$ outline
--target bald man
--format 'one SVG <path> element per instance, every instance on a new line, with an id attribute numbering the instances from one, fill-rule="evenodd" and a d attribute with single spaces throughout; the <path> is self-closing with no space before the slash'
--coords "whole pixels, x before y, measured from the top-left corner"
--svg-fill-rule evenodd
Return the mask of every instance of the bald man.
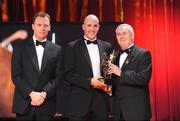
<path id="1" fill-rule="evenodd" d="M 103 53 L 110 53 L 112 49 L 112 47 L 110 43 L 101 40 L 97 38 L 97 35 L 100 27 L 99 23 L 99 19 L 94 15 L 91 14 L 86 17 L 82 26 L 84 33 L 83 37 L 74 41 L 69 43 L 67 49 L 66 48 L 65 61 L 65 70 L 66 80 L 70 83 L 71 87 L 71 93 L 69 115 L 69 120 L 72 121 L 83 121 L 88 119 L 95 120 L 99 120 L 103 121 L 107 120 L 108 114 L 109 103 L 108 101 L 109 95 L 103 91 L 103 88 L 107 85 L 97 80 L 102 77 L 100 76 L 102 75 L 102 71 L 100 67 L 100 63 L 101 57 Z"/>

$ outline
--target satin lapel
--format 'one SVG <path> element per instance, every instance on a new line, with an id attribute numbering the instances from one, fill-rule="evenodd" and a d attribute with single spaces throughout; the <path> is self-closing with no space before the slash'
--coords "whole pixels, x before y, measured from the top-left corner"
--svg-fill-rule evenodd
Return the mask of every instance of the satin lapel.
<path id="1" fill-rule="evenodd" d="M 28 43 L 26 47 L 31 60 L 32 60 L 32 62 L 36 70 L 39 72 L 39 68 L 38 63 L 37 56 L 34 43 L 33 44 L 33 40 L 32 38 L 29 42 L 28 40 Z"/>
<path id="2" fill-rule="evenodd" d="M 133 49 L 128 55 L 121 69 L 121 70 L 125 70 L 127 67 L 131 62 L 135 54 L 135 48 L 133 48 Z"/>
<path id="3" fill-rule="evenodd" d="M 90 59 L 90 58 L 86 45 L 83 40 L 84 39 L 80 40 L 80 44 L 79 42 L 80 46 L 80 52 L 82 52 L 85 58 L 88 63 L 89 66 L 92 70 L 92 65 Z"/>
<path id="4" fill-rule="evenodd" d="M 45 46 L 43 55 L 41 69 L 41 71 L 42 73 L 45 68 L 47 64 L 47 63 L 51 57 L 49 56 L 51 56 L 51 52 L 47 50 L 50 48 L 50 44 L 51 44 L 47 39 L 46 44 L 46 46 Z"/>
<path id="5" fill-rule="evenodd" d="M 99 50 L 100 56 L 100 61 L 102 61 L 102 56 L 105 52 L 105 50 L 102 43 L 98 40 L 97 41 Z"/>
<path id="6" fill-rule="evenodd" d="M 118 49 L 115 53 L 115 60 L 114 64 L 115 64 L 119 66 L 120 53 L 120 51 Z"/>

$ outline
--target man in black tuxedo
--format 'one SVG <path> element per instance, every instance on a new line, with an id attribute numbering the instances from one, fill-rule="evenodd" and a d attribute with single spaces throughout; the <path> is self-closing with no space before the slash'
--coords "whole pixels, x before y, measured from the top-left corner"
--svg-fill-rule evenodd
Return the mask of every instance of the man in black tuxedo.
<path id="1" fill-rule="evenodd" d="M 82 23 L 82 28 L 84 32 L 84 36 L 81 38 L 72 42 L 68 43 L 68 46 L 66 50 L 65 59 L 65 64 L 64 68 L 66 79 L 70 84 L 71 88 L 70 102 L 69 107 L 70 107 L 69 112 L 69 120 L 72 121 L 83 121 L 88 119 L 91 120 L 107 120 L 109 103 L 108 101 L 109 95 L 105 92 L 103 90 L 107 85 L 100 81 L 99 82 L 99 78 L 101 78 L 101 70 L 100 66 L 101 56 L 104 52 L 108 53 L 111 51 L 112 47 L 110 43 L 97 39 L 97 34 L 99 30 L 99 26 L 100 27 L 98 18 L 94 15 L 90 14 L 85 19 L 83 25 Z"/>
<path id="2" fill-rule="evenodd" d="M 149 83 L 151 78 L 152 68 L 152 64 L 151 55 L 149 51 L 134 45 L 134 31 L 132 27 L 130 25 L 126 24 L 120 24 L 116 29 L 116 35 L 117 41 L 120 47 L 120 51 L 119 52 L 116 56 L 115 64 L 111 64 L 110 68 L 108 69 L 108 73 L 110 74 L 114 74 L 113 87 L 113 92 L 114 98 L 113 96 L 114 103 L 113 101 L 114 107 L 114 120 L 117 121 L 123 120 L 127 121 L 131 121 L 150 120 L 151 116 L 150 100 L 149 89 Z"/>
<path id="3" fill-rule="evenodd" d="M 21 41 L 14 43 L 13 49 L 12 62 L 12 79 L 15 86 L 15 89 L 13 103 L 13 112 L 16 113 L 16 119 L 19 120 L 40 120 L 38 121 L 47 120 L 52 120 L 55 112 L 55 104 L 56 96 L 55 98 L 56 90 L 59 85 L 62 78 L 62 51 L 61 47 L 47 40 L 47 36 L 51 28 L 50 23 L 50 16 L 46 13 L 40 12 L 34 15 L 32 26 L 33 32 L 34 30 L 33 37 L 30 39 L 25 41 Z"/>

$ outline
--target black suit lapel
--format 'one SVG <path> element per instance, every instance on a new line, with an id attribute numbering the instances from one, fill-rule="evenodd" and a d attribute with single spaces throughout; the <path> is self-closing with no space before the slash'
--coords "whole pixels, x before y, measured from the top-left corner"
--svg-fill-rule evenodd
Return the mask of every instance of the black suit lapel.
<path id="1" fill-rule="evenodd" d="M 102 56 L 105 52 L 105 50 L 102 43 L 98 40 L 97 40 L 99 52 L 100 54 L 100 62 L 102 58 Z"/>
<path id="2" fill-rule="evenodd" d="M 135 54 L 135 46 L 130 53 L 128 55 L 125 61 L 124 62 L 122 67 L 121 70 L 125 70 L 127 67 L 131 62 Z"/>
<path id="3" fill-rule="evenodd" d="M 37 56 L 34 43 L 33 44 L 33 40 L 32 38 L 29 42 L 28 40 L 28 43 L 26 47 L 31 60 L 32 60 L 32 62 L 36 70 L 39 72 L 39 69 Z"/>
<path id="4" fill-rule="evenodd" d="M 115 53 L 115 59 L 114 64 L 119 65 L 119 61 L 120 57 L 121 54 L 119 50 L 118 49 Z"/>
<path id="5" fill-rule="evenodd" d="M 49 61 L 50 55 L 51 57 L 50 51 L 48 51 L 48 48 L 50 48 L 50 43 L 47 39 L 46 44 L 46 46 L 45 46 L 43 55 L 41 68 L 41 72 L 43 72 L 43 70 L 44 70 L 46 66 L 48 61 Z"/>
<path id="6" fill-rule="evenodd" d="M 81 41 L 80 39 L 80 49 L 81 47 L 80 52 L 82 52 L 85 58 L 88 63 L 89 66 L 92 70 L 92 64 L 91 63 L 89 54 L 85 43 L 84 42 L 83 38 Z"/>
<path id="7" fill-rule="evenodd" d="M 80 53 L 82 51 L 83 54 L 85 58 L 88 63 L 89 66 L 92 70 L 92 66 L 89 54 L 85 43 L 83 39 L 81 40 L 80 41 L 80 49 L 81 47 Z M 101 40 L 97 40 L 99 52 L 100 54 L 100 60 L 101 58 L 101 57 L 105 51 L 104 46 L 100 41 Z"/>

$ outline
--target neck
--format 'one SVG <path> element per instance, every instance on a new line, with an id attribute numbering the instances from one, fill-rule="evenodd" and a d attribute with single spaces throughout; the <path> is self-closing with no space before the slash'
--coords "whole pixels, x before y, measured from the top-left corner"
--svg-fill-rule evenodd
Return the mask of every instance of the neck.
<path id="1" fill-rule="evenodd" d="M 95 41 L 97 38 L 96 37 L 92 39 L 85 36 L 84 35 L 84 39 L 92 41 Z"/>

